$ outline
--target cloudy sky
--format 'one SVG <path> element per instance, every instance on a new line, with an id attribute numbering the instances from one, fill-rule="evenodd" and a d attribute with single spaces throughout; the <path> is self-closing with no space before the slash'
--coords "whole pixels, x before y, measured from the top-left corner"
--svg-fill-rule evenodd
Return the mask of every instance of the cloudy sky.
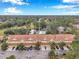
<path id="1" fill-rule="evenodd" d="M 79 15 L 79 0 L 0 0 L 0 15 Z"/>

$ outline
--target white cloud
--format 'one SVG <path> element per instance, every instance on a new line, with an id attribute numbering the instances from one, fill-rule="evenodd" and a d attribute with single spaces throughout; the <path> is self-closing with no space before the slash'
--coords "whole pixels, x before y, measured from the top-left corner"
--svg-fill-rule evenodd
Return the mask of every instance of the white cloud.
<path id="1" fill-rule="evenodd" d="M 5 9 L 4 8 L 4 13 L 7 14 L 21 14 L 23 12 L 21 10 L 17 10 L 16 7 L 10 7 Z"/>
<path id="2" fill-rule="evenodd" d="M 79 14 L 79 11 L 72 11 L 70 12 L 68 13 L 70 14 Z"/>
<path id="3" fill-rule="evenodd" d="M 79 15 L 79 11 L 68 11 L 66 12 L 61 12 L 65 15 Z"/>
<path id="4" fill-rule="evenodd" d="M 79 3 L 79 0 L 63 0 L 63 2 L 68 3 Z"/>
<path id="5" fill-rule="evenodd" d="M 50 8 L 61 9 L 69 8 L 73 8 L 77 6 L 78 5 L 58 5 L 56 6 L 47 6 L 49 7 L 45 6 L 44 8 Z"/>
<path id="6" fill-rule="evenodd" d="M 23 2 L 23 0 L 2 0 L 2 2 L 8 2 L 19 5 L 29 5 L 31 4 L 27 2 Z"/>
<path id="7" fill-rule="evenodd" d="M 57 6 L 51 6 L 51 8 L 59 8 L 57 9 L 64 8 L 73 8 L 74 6 L 63 5 L 59 5 Z"/>

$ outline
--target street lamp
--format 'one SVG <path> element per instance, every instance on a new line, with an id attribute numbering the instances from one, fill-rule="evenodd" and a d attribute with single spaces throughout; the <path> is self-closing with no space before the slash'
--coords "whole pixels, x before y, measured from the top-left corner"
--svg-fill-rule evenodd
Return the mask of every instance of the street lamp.
<path id="1" fill-rule="evenodd" d="M 38 22 L 39 22 L 39 35 L 40 33 L 40 23 L 42 19 L 41 17 Z"/>

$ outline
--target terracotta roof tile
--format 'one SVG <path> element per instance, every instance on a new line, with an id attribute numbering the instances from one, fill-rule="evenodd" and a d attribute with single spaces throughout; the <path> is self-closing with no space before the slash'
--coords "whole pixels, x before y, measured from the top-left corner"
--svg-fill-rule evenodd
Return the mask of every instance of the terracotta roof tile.
<path id="1" fill-rule="evenodd" d="M 9 35 L 8 37 L 8 41 L 16 41 L 22 40 L 27 41 L 34 41 L 38 40 L 43 41 L 48 41 L 52 40 L 57 41 L 73 41 L 74 39 L 74 35 L 70 34 L 56 34 L 52 35 L 48 34 L 50 35 L 46 35 L 42 34 L 44 35 L 40 34 L 36 34 L 34 35 Z M 16 40 L 14 40 L 14 39 L 15 39 Z"/>

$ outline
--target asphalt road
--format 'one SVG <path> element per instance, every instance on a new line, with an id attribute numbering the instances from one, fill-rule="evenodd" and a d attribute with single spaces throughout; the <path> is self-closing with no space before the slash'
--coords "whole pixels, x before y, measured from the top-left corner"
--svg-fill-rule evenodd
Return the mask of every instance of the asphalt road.
<path id="1" fill-rule="evenodd" d="M 7 59 L 5 58 L 11 55 L 15 55 L 16 57 L 16 59 L 47 59 L 48 57 L 48 51 L 44 51 L 42 50 L 40 51 L 33 50 L 29 51 L 4 51 L 6 52 L 0 51 L 0 59 Z"/>

